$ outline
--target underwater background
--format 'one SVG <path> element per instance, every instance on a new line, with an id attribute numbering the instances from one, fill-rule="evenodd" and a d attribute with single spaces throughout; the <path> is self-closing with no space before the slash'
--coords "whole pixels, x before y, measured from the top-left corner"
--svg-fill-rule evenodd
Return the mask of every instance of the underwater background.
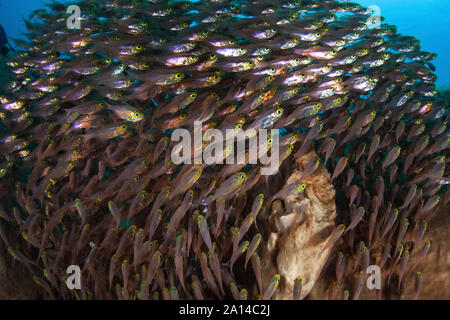
<path id="1" fill-rule="evenodd" d="M 448 12 L 450 4 L 450 0 L 359 0 L 353 1 L 367 7 L 373 5 L 379 6 L 381 11 L 381 16 L 385 18 L 385 23 L 396 25 L 400 34 L 412 36 L 420 40 L 420 44 L 423 51 L 433 52 L 439 55 L 433 62 L 436 67 L 436 73 L 437 77 L 436 85 L 438 88 L 450 86 L 450 43 L 449 39 L 450 31 L 450 16 Z M 25 27 L 22 21 L 22 17 L 26 17 L 30 12 L 43 6 L 48 1 L 40 0 L 2 0 L 0 3 L 0 21 L 9 36 L 11 45 L 15 45 L 11 38 L 21 37 L 21 32 L 25 32 Z"/>
<path id="2" fill-rule="evenodd" d="M 2 296 L 2 259 L 5 254 L 23 265 L 46 299 L 175 299 L 181 298 L 288 299 L 411 299 L 450 296 L 439 279 L 446 279 L 448 227 L 438 239 L 436 229 L 448 215 L 450 201 L 449 176 L 450 143 L 448 103 L 434 88 L 449 87 L 447 1 L 376 1 L 268 0 L 238 1 L 196 0 L 189 4 L 179 0 L 81 0 L 88 22 L 96 21 L 81 31 L 66 30 L 65 5 L 51 4 L 53 15 L 34 11 L 35 17 L 44 16 L 45 25 L 27 22 L 35 46 L 19 40 L 30 52 L 0 58 L 0 68 L 8 66 L 0 75 L 12 75 L 0 92 L 1 109 L 0 182 L 0 300 Z M 170 138 L 175 128 L 191 128 L 196 120 L 206 121 L 202 129 L 281 128 L 281 169 L 273 176 L 262 178 L 262 165 L 175 165 L 169 155 L 177 147 Z M 46 1 L 0 1 L 0 21 L 10 39 L 23 38 L 24 21 L 31 11 L 45 6 Z M 62 273 L 72 264 L 83 264 L 83 291 L 69 291 Z M 384 275 L 382 291 L 365 290 L 365 269 L 374 262 Z M 366 29 L 369 11 L 360 10 L 354 3 L 377 7 L 386 25 L 379 30 Z M 280 27 L 265 29 L 261 26 L 276 23 Z"/>

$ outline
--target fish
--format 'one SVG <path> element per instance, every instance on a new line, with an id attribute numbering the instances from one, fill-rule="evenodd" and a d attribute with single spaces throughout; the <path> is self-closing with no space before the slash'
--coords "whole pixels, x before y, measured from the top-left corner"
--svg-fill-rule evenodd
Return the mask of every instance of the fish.
<path id="1" fill-rule="evenodd" d="M 417 190 L 417 184 L 412 184 L 406 196 L 403 204 L 397 209 L 402 210 L 405 208 L 408 207 L 408 206 L 411 202 L 416 194 Z"/>
<path id="2" fill-rule="evenodd" d="M 250 243 L 248 242 L 250 241 L 243 241 L 238 247 L 237 249 L 232 256 L 230 260 L 230 269 L 233 273 L 233 266 L 236 261 L 248 248 Z"/>
<path id="3" fill-rule="evenodd" d="M 173 214 L 170 219 L 166 232 L 165 239 L 165 243 L 169 240 L 172 234 L 178 226 L 180 222 L 188 211 L 189 208 L 193 200 L 194 196 L 194 191 L 190 190 L 185 194 L 185 196 L 181 204 Z"/>
<path id="4" fill-rule="evenodd" d="M 246 217 L 242 222 L 239 229 L 239 241 L 241 240 L 250 228 L 254 220 L 252 212 L 246 216 Z"/>
<path id="5" fill-rule="evenodd" d="M 158 251 L 156 251 L 153 255 L 148 266 L 147 274 L 146 277 L 146 281 L 147 285 L 150 285 L 152 282 L 161 264 L 162 254 Z"/>
<path id="6" fill-rule="evenodd" d="M 322 252 L 332 247 L 336 242 L 343 234 L 346 229 L 346 226 L 343 224 L 338 225 L 335 229 L 328 238 L 328 239 L 323 249 L 322 248 Z"/>
<path id="7" fill-rule="evenodd" d="M 194 297 L 198 300 L 205 300 L 204 295 L 204 293 L 203 293 L 198 279 L 193 279 L 192 284 L 191 282 L 191 287 L 193 291 L 194 295 Z"/>
<path id="8" fill-rule="evenodd" d="M 208 257 L 210 265 L 219 285 L 219 289 L 220 289 L 222 295 L 226 295 L 225 294 L 223 287 L 223 282 L 221 270 L 221 266 L 219 258 L 216 252 L 213 252 L 209 251 L 208 253 Z"/>
<path id="9" fill-rule="evenodd" d="M 294 280 L 293 296 L 293 300 L 299 300 L 301 299 L 302 285 L 302 280 L 301 276 L 297 276 Z"/>
<path id="10" fill-rule="evenodd" d="M 331 180 L 333 181 L 336 177 L 340 175 L 340 173 L 344 170 L 347 165 L 349 161 L 348 157 L 346 156 L 347 157 L 342 157 L 337 163 L 332 175 Z"/>
<path id="11" fill-rule="evenodd" d="M 386 157 L 382 164 L 382 169 L 383 169 L 390 165 L 397 159 L 400 154 L 401 150 L 401 147 L 399 146 L 394 146 L 388 153 L 386 156 Z"/>
<path id="12" fill-rule="evenodd" d="M 258 234 L 255 234 L 250 243 L 246 252 L 244 267 L 245 270 L 247 268 L 247 264 L 250 259 L 250 258 L 256 251 L 262 239 L 262 235 L 260 233 L 256 233 Z"/>
<path id="13" fill-rule="evenodd" d="M 357 272 L 356 279 L 354 289 L 353 300 L 358 300 L 362 290 L 365 278 L 364 273 L 365 272 L 361 270 L 358 274 Z"/>
<path id="14" fill-rule="evenodd" d="M 378 134 L 372 137 L 371 145 L 370 143 L 367 159 L 369 161 L 375 153 L 378 148 L 380 144 L 381 139 L 379 135 Z"/>
<path id="15" fill-rule="evenodd" d="M 278 192 L 274 195 L 272 196 L 271 200 L 272 202 L 277 199 L 283 199 L 290 195 L 298 194 L 305 190 L 307 184 L 303 183 L 292 183 L 294 184 L 289 184 L 284 187 Z"/>
<path id="16" fill-rule="evenodd" d="M 264 294 L 262 297 L 263 300 L 267 300 L 271 298 L 275 292 L 278 286 L 280 280 L 280 276 L 279 274 L 275 274 L 272 279 L 268 285 Z"/>
<path id="17" fill-rule="evenodd" d="M 388 216 L 386 222 L 386 223 L 383 230 L 381 234 L 381 238 L 385 238 L 383 237 L 390 231 L 394 224 L 397 218 L 399 213 L 398 209 L 394 209 L 390 214 L 389 218 Z"/>
<path id="18" fill-rule="evenodd" d="M 344 274 L 347 261 L 347 259 L 344 255 L 342 251 L 339 251 L 337 256 L 336 271 L 336 277 L 338 285 L 342 284 L 342 282 Z"/>
<path id="19" fill-rule="evenodd" d="M 420 272 L 416 272 L 415 277 L 415 289 L 414 300 L 418 300 L 419 297 L 422 289 L 422 273 Z"/>
<path id="20" fill-rule="evenodd" d="M 210 235 L 208 226 L 206 220 L 203 215 L 198 215 L 197 218 L 197 223 L 200 233 L 201 236 L 204 242 L 210 251 L 213 251 L 213 249 Z"/>
<path id="21" fill-rule="evenodd" d="M 415 242 L 420 243 L 424 235 L 427 228 L 428 222 L 424 220 L 422 220 L 421 222 L 420 220 L 419 226 L 415 235 L 413 238 Z"/>
<path id="22" fill-rule="evenodd" d="M 419 215 L 422 215 L 427 212 L 434 208 L 436 206 L 437 206 L 441 199 L 439 195 L 435 195 L 427 200 L 423 207 L 419 212 Z"/>
<path id="23" fill-rule="evenodd" d="M 343 300 L 348 300 L 350 295 L 350 292 L 348 290 L 344 290 L 343 296 Z"/>
<path id="24" fill-rule="evenodd" d="M 301 181 L 303 181 L 313 173 L 316 171 L 319 166 L 321 162 L 319 157 L 314 157 L 308 162 L 300 178 Z"/>
<path id="25" fill-rule="evenodd" d="M 406 218 L 401 221 L 396 242 L 396 247 L 398 247 L 402 241 L 404 236 L 407 231 L 408 227 L 410 223 L 409 224 L 409 219 Z"/>
<path id="26" fill-rule="evenodd" d="M 323 144 L 320 150 L 319 148 L 319 153 L 325 153 L 324 164 L 325 166 L 327 163 L 327 162 L 336 146 L 336 140 L 330 137 L 327 137 L 323 143 Z"/>
<path id="27" fill-rule="evenodd" d="M 403 277 L 405 273 L 406 269 L 409 259 L 410 255 L 408 250 L 405 250 L 403 253 L 400 267 L 400 271 L 398 284 L 398 288 L 400 288 Z"/>
<path id="28" fill-rule="evenodd" d="M 358 207 L 356 210 L 356 212 L 354 212 L 353 217 L 345 231 L 344 234 L 351 230 L 352 230 L 358 225 L 362 218 L 365 212 L 365 211 L 364 207 Z"/>
<path id="29" fill-rule="evenodd" d="M 203 276 L 209 288 L 213 291 L 216 296 L 220 298 L 222 296 L 221 295 L 211 272 L 207 264 L 207 259 L 206 254 L 207 253 L 203 252 L 200 255 L 201 265 Z"/>
<path id="30" fill-rule="evenodd" d="M 235 282 L 231 282 L 230 285 L 230 290 L 234 299 L 236 300 L 240 300 L 240 293 L 237 287 Z"/>
<path id="31" fill-rule="evenodd" d="M 262 193 L 260 193 L 255 199 L 252 206 L 251 213 L 253 215 L 254 219 L 254 223 L 257 230 L 258 230 L 257 221 L 257 217 L 263 205 L 264 201 L 264 194 Z"/>
<path id="32" fill-rule="evenodd" d="M 430 241 L 426 241 L 419 255 L 415 264 L 415 265 L 409 270 L 414 271 L 427 254 L 431 246 L 431 242 Z"/>
<path id="33" fill-rule="evenodd" d="M 219 197 L 224 197 L 225 200 L 227 196 L 228 196 L 238 188 L 242 186 L 245 181 L 247 175 L 246 174 L 242 172 L 238 172 L 229 178 L 218 188 L 217 189 L 213 197 L 208 200 L 211 201 L 215 200 Z"/>
<path id="34" fill-rule="evenodd" d="M 263 295 L 261 271 L 261 266 L 260 259 L 257 253 L 256 252 L 252 254 L 251 259 L 252 267 L 254 271 L 255 279 L 256 277 L 259 293 L 262 297 Z"/>

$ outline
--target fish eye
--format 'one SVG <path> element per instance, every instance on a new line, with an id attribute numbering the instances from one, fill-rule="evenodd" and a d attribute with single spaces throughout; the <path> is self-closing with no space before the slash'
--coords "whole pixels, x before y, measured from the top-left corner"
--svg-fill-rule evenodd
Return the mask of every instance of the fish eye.
<path id="1" fill-rule="evenodd" d="M 241 173 L 239 178 L 241 179 L 239 180 L 244 180 L 246 176 L 245 173 Z"/>
<path id="2" fill-rule="evenodd" d="M 343 79 L 339 77 L 339 78 L 336 79 L 337 82 L 340 83 L 344 80 Z"/>
<path id="3" fill-rule="evenodd" d="M 140 45 L 136 45 L 136 47 L 134 47 L 138 50 L 141 50 L 142 48 L 142 46 Z"/>
<path id="4" fill-rule="evenodd" d="M 320 37 L 321 34 L 318 32 L 316 32 L 312 35 L 314 35 L 314 37 Z"/>
<path id="5" fill-rule="evenodd" d="M 220 78 L 220 76 L 218 75 L 216 75 L 212 78 L 215 80 L 219 80 Z"/>
<path id="6" fill-rule="evenodd" d="M 186 118 L 186 114 L 181 114 L 179 117 L 180 120 L 184 120 Z"/>
<path id="7" fill-rule="evenodd" d="M 279 116 L 280 115 L 283 113 L 283 109 L 281 108 L 280 108 L 276 110 L 276 112 Z"/>
<path id="8" fill-rule="evenodd" d="M 235 44 L 235 41 L 233 40 L 228 40 L 228 44 L 233 45 Z"/>
<path id="9" fill-rule="evenodd" d="M 110 58 L 106 58 L 105 61 L 107 64 L 111 63 L 112 61 L 112 59 Z"/>
<path id="10" fill-rule="evenodd" d="M 98 71 L 102 68 L 101 67 L 100 65 L 96 65 L 95 68 L 96 71 Z"/>
<path id="11" fill-rule="evenodd" d="M 336 101 L 337 102 L 339 103 L 343 100 L 341 98 L 337 98 Z"/>
<path id="12" fill-rule="evenodd" d="M 272 28 L 271 30 L 270 28 L 270 31 L 275 32 L 277 32 L 277 29 L 276 28 Z"/>
<path id="13" fill-rule="evenodd" d="M 178 73 L 174 76 L 178 79 L 181 79 L 182 77 L 182 73 Z"/>
<path id="14" fill-rule="evenodd" d="M 197 93 L 193 92 L 195 93 L 191 93 L 190 96 L 190 98 L 194 99 L 197 95 Z"/>
<path id="15" fill-rule="evenodd" d="M 147 63 L 145 63 L 141 66 L 144 68 L 148 68 L 149 66 L 149 64 Z"/>

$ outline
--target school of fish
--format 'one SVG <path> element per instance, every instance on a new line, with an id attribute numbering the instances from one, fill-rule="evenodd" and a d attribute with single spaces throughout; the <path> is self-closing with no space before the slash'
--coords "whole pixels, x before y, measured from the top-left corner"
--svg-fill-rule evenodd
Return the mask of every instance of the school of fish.
<path id="1" fill-rule="evenodd" d="M 395 26 L 382 23 L 378 29 L 371 26 L 371 11 L 354 3 L 330 0 L 168 1 L 146 0 L 82 0 L 75 3 L 81 8 L 81 29 L 67 29 L 67 6 L 54 1 L 25 18 L 27 40 L 15 41 L 20 48 L 7 63 L 15 77 L 2 88 L 0 106 L 1 129 L 0 152 L 0 236 L 12 257 L 25 265 L 48 299 L 271 299 L 282 280 L 277 273 L 265 287 L 261 283 L 261 244 L 268 239 L 260 221 L 269 215 L 272 201 L 309 189 L 308 183 L 285 185 L 273 182 L 285 179 L 293 161 L 313 148 L 319 157 L 312 160 L 302 178 L 312 175 L 320 163 L 325 165 L 337 191 L 338 217 L 327 246 L 336 246 L 336 280 L 329 286 L 331 299 L 358 299 L 366 282 L 368 265 L 379 265 L 383 274 L 383 287 L 401 287 L 405 279 L 416 280 L 417 298 L 420 294 L 422 274 L 420 264 L 432 244 L 427 237 L 427 223 L 440 208 L 449 206 L 449 108 L 435 90 L 434 53 L 421 51 L 418 39 L 398 34 Z M 202 121 L 202 130 L 280 129 L 280 170 L 273 176 L 261 176 L 262 164 L 240 164 L 173 164 L 171 155 L 178 142 L 170 140 L 173 129 L 184 128 L 192 132 L 194 121 Z M 82 290 L 69 290 L 66 285 L 68 265 L 79 265 L 82 272 Z M 295 279 L 293 299 L 300 298 L 302 275 Z M 206 137 L 203 141 L 202 151 L 215 143 Z M 387 298 L 385 289 L 375 291 L 380 299 Z M 226 148 L 221 156 L 225 160 L 232 152 Z M 412 257 L 419 257 L 419 262 L 411 266 Z M 270 138 L 263 142 L 270 150 Z"/>

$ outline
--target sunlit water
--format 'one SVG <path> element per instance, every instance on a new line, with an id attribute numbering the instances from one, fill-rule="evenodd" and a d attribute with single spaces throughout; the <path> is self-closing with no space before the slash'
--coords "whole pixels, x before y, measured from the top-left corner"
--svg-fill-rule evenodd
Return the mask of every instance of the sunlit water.
<path id="1" fill-rule="evenodd" d="M 438 58 L 433 61 L 437 69 L 436 73 L 438 77 L 437 82 L 437 86 L 450 84 L 450 15 L 448 11 L 450 4 L 450 0 L 361 0 L 356 2 L 364 6 L 376 5 L 380 8 L 381 16 L 386 18 L 385 23 L 397 25 L 399 33 L 416 37 L 421 41 L 421 48 L 425 51 L 434 52 L 438 54 Z M 28 13 L 43 6 L 44 0 L 0 0 L 0 21 L 10 38 L 21 37 L 20 33 L 25 31 L 25 27 L 22 21 L 22 17 L 28 16 Z"/>

